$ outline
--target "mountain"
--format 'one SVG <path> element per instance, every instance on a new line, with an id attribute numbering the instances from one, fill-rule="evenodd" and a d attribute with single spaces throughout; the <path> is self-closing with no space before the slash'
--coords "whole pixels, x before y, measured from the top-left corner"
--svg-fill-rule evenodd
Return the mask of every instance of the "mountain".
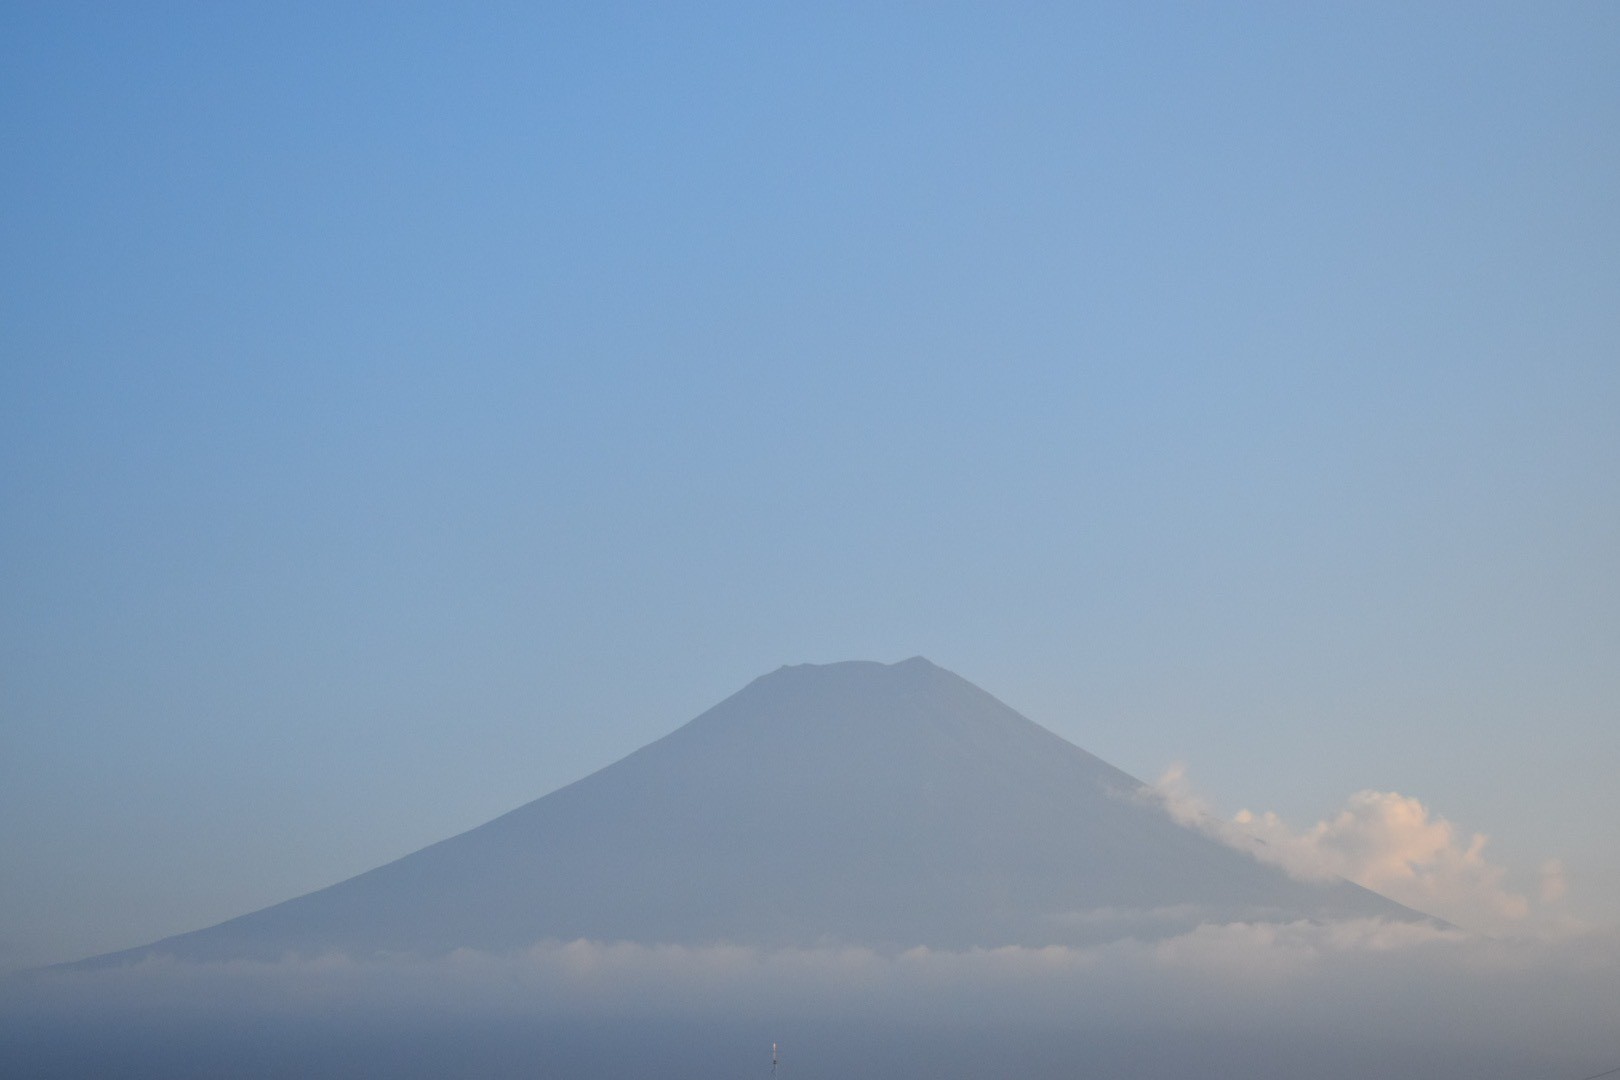
<path id="1" fill-rule="evenodd" d="M 481 826 L 341 883 L 211 927 L 87 962 L 120 963 L 156 953 L 206 961 L 326 953 L 435 953 L 462 947 L 508 951 L 543 939 L 777 945 L 857 943 L 887 948 L 1070 944 L 1175 933 L 1203 921 L 1357 918 L 1418 920 L 1426 917 L 1346 881 L 1306 884 L 1170 819 L 1142 783 L 1030 721 L 975 686 L 919 657 L 892 665 L 863 662 L 785 667 L 760 678 L 689 723 L 612 765 Z"/>

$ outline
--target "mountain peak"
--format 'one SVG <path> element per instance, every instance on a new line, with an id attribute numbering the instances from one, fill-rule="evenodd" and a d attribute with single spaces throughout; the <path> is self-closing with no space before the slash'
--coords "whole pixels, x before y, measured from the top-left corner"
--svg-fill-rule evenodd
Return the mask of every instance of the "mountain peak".
<path id="1" fill-rule="evenodd" d="M 951 674 L 920 655 L 892 663 L 869 660 L 849 660 L 824 663 L 804 663 L 783 665 L 761 679 L 770 679 L 783 673 L 797 673 L 801 675 L 831 678 L 851 678 L 868 677 L 883 674 L 890 676 L 914 676 L 934 673 Z"/>

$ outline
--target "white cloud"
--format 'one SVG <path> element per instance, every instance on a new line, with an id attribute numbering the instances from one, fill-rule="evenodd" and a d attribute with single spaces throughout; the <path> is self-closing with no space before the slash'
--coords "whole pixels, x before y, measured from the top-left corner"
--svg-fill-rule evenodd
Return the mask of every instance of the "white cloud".
<path id="1" fill-rule="evenodd" d="M 1343 877 L 1400 902 L 1474 930 L 1492 932 L 1520 926 L 1533 909 L 1529 899 L 1505 886 L 1506 869 L 1485 858 L 1486 836 L 1466 833 L 1412 796 L 1366 789 L 1352 795 L 1337 814 L 1308 828 L 1295 829 L 1273 812 L 1240 811 L 1230 820 L 1220 819 L 1192 789 L 1180 764 L 1169 768 L 1155 788 L 1166 810 L 1178 821 L 1200 828 L 1263 861 L 1275 863 L 1302 880 Z M 1544 905 L 1554 904 L 1564 896 L 1563 869 L 1555 859 L 1543 866 L 1540 899 Z"/>

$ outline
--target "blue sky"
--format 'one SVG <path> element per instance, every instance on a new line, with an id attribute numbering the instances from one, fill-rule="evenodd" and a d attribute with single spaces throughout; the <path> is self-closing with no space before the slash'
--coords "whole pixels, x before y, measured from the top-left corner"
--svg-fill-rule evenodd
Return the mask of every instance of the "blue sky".
<path id="1" fill-rule="evenodd" d="M 1361 788 L 1403 792 L 1490 841 L 1491 856 L 1528 883 L 1544 858 L 1562 858 L 1581 917 L 1620 922 L 1620 714 L 1620 79 L 1620 15 L 1612 5 L 941 5 L 480 7 L 8 5 L 0 18 L 0 846 L 0 963 L 42 962 L 140 943 L 311 890 L 466 828 L 618 758 L 781 663 L 925 655 L 1146 780 L 1178 760 L 1214 804 L 1315 822 Z"/>

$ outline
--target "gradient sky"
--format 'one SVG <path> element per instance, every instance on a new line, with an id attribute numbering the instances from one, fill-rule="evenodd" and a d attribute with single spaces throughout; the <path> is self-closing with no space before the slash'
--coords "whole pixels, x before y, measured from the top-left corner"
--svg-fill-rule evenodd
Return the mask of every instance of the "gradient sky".
<path id="1" fill-rule="evenodd" d="M 1564 860 L 1576 916 L 1620 923 L 1620 6 L 1611 4 L 1071 5 L 402 5 L 10 5 L 0 9 L 0 967 L 68 959 L 202 926 L 335 881 L 474 825 L 617 759 L 782 663 L 926 655 L 1110 762 L 1150 781 L 1175 760 L 1221 810 L 1273 810 L 1304 827 L 1362 788 L 1404 792 L 1472 832 L 1527 890 L 1544 858 Z"/>

